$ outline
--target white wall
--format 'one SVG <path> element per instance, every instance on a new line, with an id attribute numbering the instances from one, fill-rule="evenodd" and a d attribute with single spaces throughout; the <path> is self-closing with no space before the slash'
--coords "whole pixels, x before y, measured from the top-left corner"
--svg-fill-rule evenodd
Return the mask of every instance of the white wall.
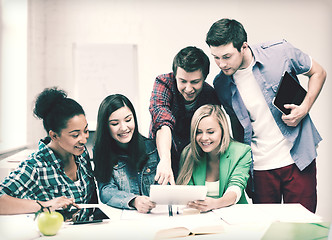
<path id="1" fill-rule="evenodd" d="M 331 49 L 332 31 L 331 4 L 329 0 L 258 1 L 186 0 L 179 1 L 175 0 L 162 1 L 154 0 L 40 0 L 29 0 L 29 82 L 36 86 L 29 88 L 28 96 L 31 103 L 33 98 L 43 87 L 57 85 L 68 91 L 70 96 L 74 92 L 72 43 L 122 43 L 137 44 L 138 50 L 138 72 L 140 104 L 139 120 L 141 132 L 146 135 L 148 131 L 150 116 L 148 111 L 149 99 L 155 77 L 159 74 L 171 71 L 171 66 L 173 58 L 180 49 L 189 45 L 194 45 L 203 49 L 209 56 L 209 50 L 205 42 L 205 36 L 212 23 L 221 18 L 225 17 L 234 18 L 243 23 L 247 31 L 250 44 L 271 40 L 284 38 L 299 48 L 308 53 L 330 73 L 332 69 Z M 328 220 L 332 221 L 332 201 L 330 184 L 332 180 L 332 167 L 328 150 L 331 145 L 331 128 L 329 122 L 331 116 L 330 96 L 331 84 L 328 78 L 324 88 L 311 111 L 311 115 L 324 140 L 319 146 L 317 163 L 318 167 L 318 208 L 317 213 L 323 216 Z M 29 130 L 28 139 L 30 144 L 37 142 L 38 138 L 44 135 L 41 124 L 28 113 L 29 126 L 34 127 Z M 211 83 L 218 70 L 211 57 L 211 73 L 206 80 Z"/>
<path id="2" fill-rule="evenodd" d="M 7 113 L 5 114 L 0 114 L 0 153 L 5 149 L 11 149 L 17 147 L 21 147 L 26 144 L 26 95 L 27 73 L 27 0 L 1 0 L 0 19 L 1 26 L 0 55 L 0 107 L 1 113 Z M 14 134 L 11 128 L 8 128 L 9 125 L 14 127 L 17 134 Z"/>
<path id="3" fill-rule="evenodd" d="M 49 84 L 45 83 L 47 78 L 45 73 L 47 64 L 46 51 L 45 47 L 47 42 L 46 35 L 46 7 L 45 9 L 46 2 L 42 0 L 29 0 L 28 15 L 28 74 L 27 97 L 28 101 L 27 108 L 27 141 L 28 145 L 33 145 L 31 146 L 36 147 L 39 139 L 45 136 L 41 121 L 33 117 L 32 113 L 36 96 Z"/>

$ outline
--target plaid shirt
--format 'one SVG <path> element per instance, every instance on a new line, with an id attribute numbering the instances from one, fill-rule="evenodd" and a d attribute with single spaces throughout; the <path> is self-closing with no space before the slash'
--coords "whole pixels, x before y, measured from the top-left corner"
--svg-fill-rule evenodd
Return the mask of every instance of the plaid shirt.
<path id="1" fill-rule="evenodd" d="M 216 92 L 208 83 L 204 82 L 202 91 L 197 98 L 194 106 L 188 111 L 185 107 L 185 100 L 177 88 L 175 76 L 172 72 L 167 74 L 159 75 L 155 81 L 150 101 L 150 105 L 149 110 L 152 117 L 152 121 L 150 127 L 150 138 L 155 138 L 157 130 L 164 125 L 169 126 L 172 131 L 173 141 L 178 152 L 181 153 L 182 149 L 190 142 L 190 125 L 191 119 L 195 111 L 201 106 L 207 104 L 216 104 L 220 105 Z"/>
<path id="2" fill-rule="evenodd" d="M 46 139 L 39 142 L 39 150 L 28 157 L 28 159 L 22 162 L 17 169 L 10 173 L 0 185 L 0 197 L 4 194 L 14 197 L 28 199 L 45 201 L 53 199 L 57 197 L 64 196 L 75 199 L 75 203 L 88 203 L 93 196 L 95 189 L 95 183 L 88 153 L 86 149 L 83 154 L 79 156 L 75 156 L 75 160 L 78 167 L 77 172 L 78 180 L 74 182 L 65 174 L 62 162 L 46 144 L 48 143 Z"/>

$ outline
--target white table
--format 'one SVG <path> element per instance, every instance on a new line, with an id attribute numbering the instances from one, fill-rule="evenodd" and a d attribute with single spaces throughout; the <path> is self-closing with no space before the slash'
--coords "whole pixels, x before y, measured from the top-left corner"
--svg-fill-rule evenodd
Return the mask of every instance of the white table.
<path id="1" fill-rule="evenodd" d="M 79 205 L 82 207 L 91 207 L 98 206 L 112 219 L 108 222 L 102 223 L 75 225 L 70 225 L 64 224 L 57 234 L 51 237 L 46 237 L 39 234 L 36 224 L 33 220 L 33 216 L 24 214 L 22 215 L 0 216 L 0 239 L 46 239 L 50 240 L 61 239 L 132 239 L 153 239 L 154 233 L 157 223 L 171 218 L 166 211 L 164 215 L 140 214 L 136 211 L 132 211 L 116 209 L 103 204 L 97 205 Z M 314 222 L 319 222 L 324 221 L 320 217 L 310 212 L 299 204 L 249 204 L 245 205 L 235 205 L 234 208 L 225 208 L 224 213 L 218 211 L 214 212 L 210 212 L 207 214 L 216 214 L 218 217 L 217 221 L 221 221 L 225 230 L 223 233 L 206 235 L 192 236 L 189 238 L 196 239 L 261 239 L 265 232 L 273 221 Z M 225 220 L 230 221 L 234 221 L 230 224 L 220 219 L 219 214 L 225 215 Z M 270 218 L 265 218 L 264 213 L 274 217 L 274 219 Z M 256 212 L 256 216 L 249 217 Z M 205 213 L 195 217 L 204 216 Z M 184 216 L 173 216 L 180 218 Z M 237 218 L 242 221 L 236 221 Z"/>

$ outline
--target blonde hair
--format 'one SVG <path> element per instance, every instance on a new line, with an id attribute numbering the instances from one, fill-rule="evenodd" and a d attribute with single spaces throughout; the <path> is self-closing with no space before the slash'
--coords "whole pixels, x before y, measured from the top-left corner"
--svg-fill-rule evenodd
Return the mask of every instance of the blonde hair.
<path id="1" fill-rule="evenodd" d="M 177 184 L 183 185 L 188 184 L 193 173 L 194 168 L 198 163 L 204 156 L 205 154 L 198 145 L 196 141 L 197 129 L 200 122 L 203 118 L 210 116 L 215 117 L 219 124 L 222 131 L 222 137 L 219 149 L 217 154 L 222 154 L 228 149 L 231 139 L 230 135 L 228 122 L 225 114 L 221 107 L 217 105 L 208 104 L 204 105 L 197 109 L 192 118 L 191 123 L 190 138 L 190 142 L 184 149 L 181 154 L 180 161 L 180 170 L 179 175 L 177 179 Z"/>

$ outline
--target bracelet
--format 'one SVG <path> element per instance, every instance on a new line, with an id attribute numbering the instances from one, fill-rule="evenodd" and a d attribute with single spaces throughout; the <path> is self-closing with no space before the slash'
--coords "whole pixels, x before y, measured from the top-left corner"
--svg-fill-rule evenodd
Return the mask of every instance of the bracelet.
<path id="1" fill-rule="evenodd" d="M 40 210 L 38 211 L 42 211 L 42 213 L 45 207 L 37 200 L 36 199 L 36 203 L 40 206 Z"/>

